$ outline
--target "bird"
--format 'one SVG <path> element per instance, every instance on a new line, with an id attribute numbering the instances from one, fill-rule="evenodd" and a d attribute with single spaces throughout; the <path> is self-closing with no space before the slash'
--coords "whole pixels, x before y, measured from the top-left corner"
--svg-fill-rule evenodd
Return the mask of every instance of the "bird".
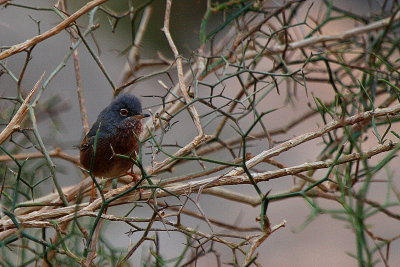
<path id="1" fill-rule="evenodd" d="M 143 113 L 141 103 L 138 97 L 128 93 L 123 93 L 117 97 L 104 109 L 99 114 L 96 121 L 79 145 L 81 166 L 91 174 L 96 177 L 109 178 L 115 178 L 129 173 L 133 166 L 133 159 L 137 159 L 139 147 L 139 137 L 143 130 L 143 124 L 142 120 L 151 115 Z M 120 154 L 126 156 L 121 158 Z"/>

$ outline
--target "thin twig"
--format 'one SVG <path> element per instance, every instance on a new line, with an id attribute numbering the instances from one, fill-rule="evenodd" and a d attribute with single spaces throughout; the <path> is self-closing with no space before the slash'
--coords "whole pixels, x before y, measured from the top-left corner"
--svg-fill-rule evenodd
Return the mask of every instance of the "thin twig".
<path id="1" fill-rule="evenodd" d="M 89 2 L 81 8 L 66 19 L 51 29 L 24 42 L 13 46 L 10 48 L 0 53 L 0 60 L 4 59 L 10 56 L 20 52 L 48 38 L 57 34 L 66 28 L 81 16 L 85 14 L 89 11 L 95 7 L 107 2 L 107 0 L 94 0 Z"/>
<path id="2" fill-rule="evenodd" d="M 20 129 L 20 125 L 25 117 L 28 110 L 29 104 L 29 103 L 39 86 L 44 76 L 44 73 L 43 73 L 32 89 L 23 102 L 16 113 L 11 120 L 3 130 L 0 134 L 0 144 L 1 144 L 14 132 Z"/>
<path id="3" fill-rule="evenodd" d="M 182 57 L 179 53 L 173 40 L 171 36 L 169 28 L 171 12 L 172 0 L 167 0 L 165 12 L 164 22 L 164 26 L 162 29 L 174 54 L 175 60 L 176 60 L 179 85 L 181 92 L 184 97 L 185 101 L 188 106 L 188 110 L 193 120 L 198 132 L 198 134 L 200 137 L 204 135 L 203 131 L 198 113 L 194 106 L 190 104 L 192 101 L 188 93 L 183 72 Z"/>

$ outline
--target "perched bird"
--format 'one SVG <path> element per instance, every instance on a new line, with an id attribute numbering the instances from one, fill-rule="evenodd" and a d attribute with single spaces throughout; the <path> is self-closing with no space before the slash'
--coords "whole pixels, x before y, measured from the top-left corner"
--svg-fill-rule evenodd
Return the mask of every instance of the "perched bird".
<path id="1" fill-rule="evenodd" d="M 124 155 L 135 159 L 137 155 L 139 146 L 138 139 L 143 129 L 142 119 L 149 116 L 148 114 L 143 114 L 141 104 L 138 98 L 130 94 L 124 94 L 120 95 L 109 104 L 99 115 L 96 121 L 82 141 L 79 147 L 80 151 L 80 163 L 86 170 L 91 170 L 94 176 L 107 178 L 116 177 L 127 173 L 133 167 L 133 162 L 127 158 L 123 158 L 117 155 Z M 96 146 L 96 151 L 93 150 Z"/>

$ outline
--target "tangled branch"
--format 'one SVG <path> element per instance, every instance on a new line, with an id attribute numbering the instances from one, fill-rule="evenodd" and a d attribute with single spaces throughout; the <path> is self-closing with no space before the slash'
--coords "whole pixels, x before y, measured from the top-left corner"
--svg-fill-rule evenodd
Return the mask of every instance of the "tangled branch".
<path id="1" fill-rule="evenodd" d="M 130 3 L 126 11 L 116 12 L 103 1 L 92 0 L 68 16 L 67 0 L 59 0 L 55 7 L 34 7 L 8 1 L 0 1 L 3 8 L 15 7 L 16 12 L 25 9 L 32 13 L 40 11 L 58 15 L 63 20 L 50 29 L 22 43 L 0 48 L 0 79 L 6 77 L 15 83 L 10 90 L 1 94 L 0 169 L 1 178 L 0 259 L 8 264 L 16 257 L 23 266 L 34 262 L 45 266 L 75 264 L 83 266 L 128 266 L 140 250 L 145 257 L 140 264 L 160 266 L 188 266 L 206 257 L 215 259 L 217 265 L 228 263 L 234 266 L 262 266 L 266 259 L 257 252 L 264 251 L 272 233 L 277 240 L 288 220 L 269 208 L 277 203 L 287 205 L 292 197 L 303 199 L 311 213 L 301 227 L 326 214 L 332 215 L 332 220 L 342 220 L 355 237 L 356 245 L 352 253 L 360 266 L 370 266 L 379 261 L 387 266 L 400 258 L 390 254 L 390 245 L 398 240 L 400 236 L 379 236 L 380 225 L 370 226 L 372 217 L 386 220 L 396 226 L 400 216 L 393 207 L 399 207 L 400 195 L 395 177 L 398 167 L 393 162 L 400 149 L 399 136 L 400 92 L 397 53 L 399 18 L 397 2 L 389 9 L 386 2 L 370 16 L 362 15 L 334 6 L 330 0 L 315 6 L 308 1 L 292 0 L 275 7 L 265 1 L 207 1 L 206 11 L 198 21 L 198 43 L 187 53 L 174 30 L 178 1 L 167 0 L 165 8 L 150 0 L 140 5 Z M 138 154 L 130 158 L 135 166 L 128 175 L 111 179 L 83 177 L 80 182 L 61 188 L 57 178 L 60 174 L 76 177 L 82 170 L 77 153 L 70 151 L 42 122 L 46 117 L 61 123 L 63 110 L 52 109 L 60 100 L 46 100 L 48 88 L 62 74 L 71 57 L 74 65 L 77 99 L 83 132 L 89 128 L 83 82 L 88 79 L 81 67 L 82 55 L 77 53 L 83 45 L 88 52 L 88 57 L 104 77 L 113 96 L 134 89 L 152 115 L 146 122 Z M 66 55 L 48 75 L 43 75 L 27 95 L 24 90 L 27 69 L 38 71 L 31 56 L 41 57 L 36 48 L 64 33 L 69 35 L 69 49 L 57 51 Z M 128 20 L 133 34 L 126 58 L 117 67 L 102 61 L 98 47 L 111 48 L 93 38 L 108 27 L 111 34 L 121 30 L 120 20 Z M 162 8 L 161 29 L 167 49 L 148 58 L 144 52 L 156 8 Z M 110 244 L 104 234 L 106 225 L 125 224 L 131 229 L 117 239 L 132 242 L 122 248 Z M 213 208 L 222 213 L 225 203 L 237 207 L 246 205 L 246 216 L 241 216 L 233 209 L 231 217 L 254 217 L 251 224 L 242 225 L 228 216 L 211 216 Z M 164 235 L 185 237 L 186 242 L 177 247 L 177 255 L 167 255 L 168 247 L 160 241 Z M 12 60 L 18 55 L 25 55 L 18 74 L 4 59 Z M 333 33 L 329 27 L 332 21 L 346 21 L 349 26 Z M 107 69 L 119 67 L 119 86 Z M 380 185 L 386 184 L 385 199 L 375 197 Z M 64 174 L 63 163 L 72 165 L 78 172 Z M 98 188 L 95 199 L 91 191 L 93 180 Z M 148 83 L 159 87 L 147 91 Z M 212 198 L 215 207 L 204 204 Z M 294 212 L 290 205 L 284 216 Z M 107 23 L 101 19 L 100 13 L 107 17 Z M 220 248 L 229 248 L 229 255 Z M 132 175 L 140 178 L 132 182 Z M 281 222 L 274 226 L 271 221 Z"/>

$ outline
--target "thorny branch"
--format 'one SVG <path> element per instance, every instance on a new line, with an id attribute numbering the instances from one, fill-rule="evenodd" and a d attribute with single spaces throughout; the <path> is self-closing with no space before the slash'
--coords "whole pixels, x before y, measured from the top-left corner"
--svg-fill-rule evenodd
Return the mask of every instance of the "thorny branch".
<path id="1" fill-rule="evenodd" d="M 172 59 L 157 51 L 157 58 L 144 58 L 142 51 L 157 5 L 149 0 L 139 6 L 130 2 L 126 11 L 117 12 L 104 5 L 105 1 L 93 0 L 68 16 L 66 1 L 59 1 L 56 8 L 34 7 L 8 1 L 0 1 L 0 5 L 55 13 L 63 20 L 55 26 L 22 43 L 7 47 L 0 47 L 0 79 L 8 75 L 15 84 L 14 91 L 0 97 L 2 129 L 0 133 L 0 199 L 1 203 L 0 232 L 1 259 L 7 261 L 18 256 L 23 264 L 40 261 L 45 266 L 75 263 L 85 266 L 97 266 L 104 262 L 119 266 L 127 264 L 140 249 L 149 256 L 142 264 L 161 266 L 161 262 L 172 262 L 176 266 L 197 261 L 214 253 L 218 264 L 222 262 L 237 266 L 263 266 L 263 256 L 256 252 L 266 244 L 271 234 L 285 226 L 287 218 L 278 218 L 267 207 L 294 197 L 303 198 L 312 210 L 304 226 L 321 214 L 331 214 L 344 221 L 356 238 L 355 257 L 361 267 L 371 265 L 378 259 L 388 266 L 394 256 L 389 257 L 391 243 L 398 242 L 399 237 L 381 238 L 374 232 L 381 226 L 367 227 L 371 216 L 380 216 L 397 224 L 400 216 L 392 207 L 398 207 L 400 196 L 394 177 L 397 170 L 392 162 L 400 149 L 399 118 L 400 111 L 399 64 L 397 58 L 399 7 L 397 3 L 383 3 L 380 10 L 370 15 L 360 15 L 335 6 L 329 1 L 313 6 L 307 1 L 287 1 L 279 6 L 273 6 L 265 1 L 227 1 L 223 3 L 207 1 L 206 11 L 199 21 L 198 33 L 200 44 L 188 55 L 171 29 L 175 22 L 175 6 L 184 5 L 178 1 L 167 0 L 163 8 L 162 28 Z M 152 114 L 142 135 L 140 153 L 132 159 L 137 167 L 131 172 L 141 178 L 136 184 L 129 175 L 108 180 L 96 177 L 102 196 L 89 202 L 91 178 L 84 178 L 80 183 L 60 188 L 54 176 L 63 170 L 52 162 L 56 158 L 80 168 L 79 159 L 61 144 L 49 149 L 46 137 L 41 135 L 40 113 L 47 108 L 43 98 L 50 82 L 58 77 L 71 56 L 76 70 L 76 88 L 83 130 L 87 132 L 88 126 L 82 83 L 86 78 L 80 67 L 81 58 L 76 51 L 83 44 L 110 84 L 112 94 L 116 95 L 133 85 Z M 97 16 L 99 10 L 108 17 L 112 32 L 118 31 L 119 20 L 128 19 L 134 32 L 126 62 L 121 63 L 120 87 L 114 86 L 112 77 L 86 37 L 105 23 Z M 25 98 L 21 87 L 31 66 L 31 55 L 39 56 L 35 49 L 65 30 L 70 36 L 71 48 L 59 64 L 39 88 L 43 75 Z M 220 209 L 228 201 L 238 206 L 242 204 L 258 210 L 253 225 L 241 225 L 230 218 L 209 216 L 210 211 L 203 201 L 210 195 L 215 203 L 215 209 Z M 124 223 L 132 229 L 126 235 L 136 241 L 127 248 L 119 250 L 110 245 L 103 235 L 104 227 L 111 224 Z M 184 235 L 187 241 L 178 257 L 163 254 L 164 248 L 158 236 Z M 4 59 L 19 53 L 27 53 L 17 75 Z M 327 26 L 331 21 L 351 20 L 351 26 L 333 34 Z M 380 202 L 370 193 L 378 183 L 387 185 L 386 200 Z M 149 94 L 140 88 L 146 81 L 156 81 L 160 85 L 159 94 Z M 48 178 L 54 178 L 58 193 L 42 193 Z M 284 181 L 292 177 L 293 183 L 284 190 L 276 192 L 273 181 Z M 81 34 L 82 22 L 76 23 L 78 18 L 87 16 L 89 21 L 85 32 Z M 338 204 L 340 208 L 333 210 L 318 201 L 322 199 Z M 231 254 L 219 254 L 219 246 L 230 248 Z M 130 207 L 129 211 L 121 215 L 115 207 Z M 13 246 L 30 252 L 18 254 L 11 250 Z M 248 185 L 256 191 L 236 191 Z M 270 225 L 270 217 L 281 224 Z M 219 22 L 216 26 L 211 23 L 213 16 Z M 52 229 L 52 237 L 48 237 L 48 229 Z M 184 119 L 187 111 L 191 119 Z M 197 221 L 187 221 L 188 216 Z"/>

